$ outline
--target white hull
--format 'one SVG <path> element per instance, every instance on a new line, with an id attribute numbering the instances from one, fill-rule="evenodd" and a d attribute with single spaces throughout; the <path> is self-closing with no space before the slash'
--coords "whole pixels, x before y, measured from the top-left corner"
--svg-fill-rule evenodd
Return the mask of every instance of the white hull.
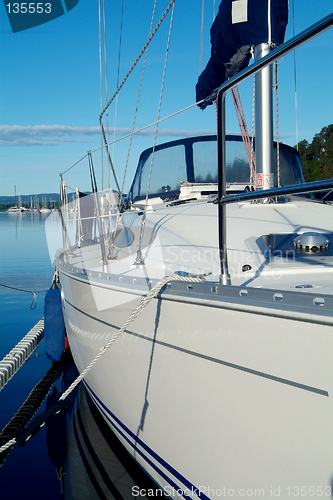
<path id="1" fill-rule="evenodd" d="M 242 289 L 237 287 L 212 292 L 208 284 L 198 284 L 186 292 L 187 284 L 177 283 L 150 304 L 91 370 L 85 380 L 91 395 L 107 421 L 127 449 L 167 493 L 180 489 L 195 496 L 201 486 L 201 497 L 215 498 L 225 488 L 240 496 L 252 497 L 251 490 L 263 490 L 267 499 L 273 496 L 272 490 L 284 499 L 293 494 L 293 488 L 304 486 L 307 490 L 306 498 L 312 497 L 310 487 L 328 492 L 331 484 L 333 456 L 333 406 L 330 396 L 333 390 L 333 367 L 331 356 L 333 345 L 331 304 L 326 301 L 324 314 L 319 314 L 321 308 L 313 304 L 313 295 L 298 293 L 298 299 L 285 307 L 275 306 L 272 291 L 251 290 L 248 297 L 235 300 Z M 69 270 L 61 273 L 62 290 L 67 299 L 65 311 L 66 325 L 74 358 L 81 371 L 122 325 L 140 300 L 127 301 L 123 306 L 98 311 L 91 293 L 91 282 L 76 278 Z M 96 282 L 95 299 L 99 293 L 111 305 L 123 291 Z"/>
<path id="2" fill-rule="evenodd" d="M 27 209 L 23 207 L 12 207 L 7 210 L 8 213 L 20 213 L 26 211 L 27 211 Z"/>

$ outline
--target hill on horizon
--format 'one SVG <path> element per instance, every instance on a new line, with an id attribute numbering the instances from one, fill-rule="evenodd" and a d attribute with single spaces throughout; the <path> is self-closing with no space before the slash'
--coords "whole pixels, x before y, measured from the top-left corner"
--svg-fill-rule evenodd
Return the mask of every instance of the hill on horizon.
<path id="1" fill-rule="evenodd" d="M 16 196 L 16 201 L 14 196 L 0 196 L 0 205 L 9 205 L 17 203 L 22 205 L 39 204 L 47 204 L 52 203 L 56 204 L 60 202 L 60 197 L 59 193 L 41 193 L 37 194 L 33 194 Z"/>

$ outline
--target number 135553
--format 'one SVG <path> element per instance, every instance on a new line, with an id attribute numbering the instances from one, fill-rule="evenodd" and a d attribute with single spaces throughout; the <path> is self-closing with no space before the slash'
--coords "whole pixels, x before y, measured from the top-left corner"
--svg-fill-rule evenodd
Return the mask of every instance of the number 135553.
<path id="1" fill-rule="evenodd" d="M 6 6 L 8 10 L 8 13 L 15 13 L 13 14 L 19 13 L 23 14 L 28 13 L 32 14 L 35 13 L 41 14 L 42 13 L 47 13 L 45 14 L 51 13 L 51 3 L 44 3 L 38 2 L 40 3 L 8 3 Z"/>

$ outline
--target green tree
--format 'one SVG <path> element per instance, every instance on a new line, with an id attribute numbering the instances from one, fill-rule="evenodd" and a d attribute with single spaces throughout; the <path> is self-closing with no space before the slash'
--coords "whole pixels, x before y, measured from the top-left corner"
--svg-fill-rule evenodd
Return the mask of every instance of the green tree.
<path id="1" fill-rule="evenodd" d="M 298 148 L 303 169 L 304 177 L 307 182 L 326 179 L 333 178 L 333 123 L 328 126 L 323 128 L 320 133 L 315 134 L 311 144 L 304 140 L 298 143 Z"/>

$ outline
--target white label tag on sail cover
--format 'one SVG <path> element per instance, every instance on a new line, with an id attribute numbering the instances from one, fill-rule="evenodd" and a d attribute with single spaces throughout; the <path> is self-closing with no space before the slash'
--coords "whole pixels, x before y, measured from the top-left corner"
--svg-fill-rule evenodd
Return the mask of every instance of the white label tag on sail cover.
<path id="1" fill-rule="evenodd" d="M 234 24 L 248 21 L 248 0 L 234 0 L 232 3 L 232 24 Z"/>

